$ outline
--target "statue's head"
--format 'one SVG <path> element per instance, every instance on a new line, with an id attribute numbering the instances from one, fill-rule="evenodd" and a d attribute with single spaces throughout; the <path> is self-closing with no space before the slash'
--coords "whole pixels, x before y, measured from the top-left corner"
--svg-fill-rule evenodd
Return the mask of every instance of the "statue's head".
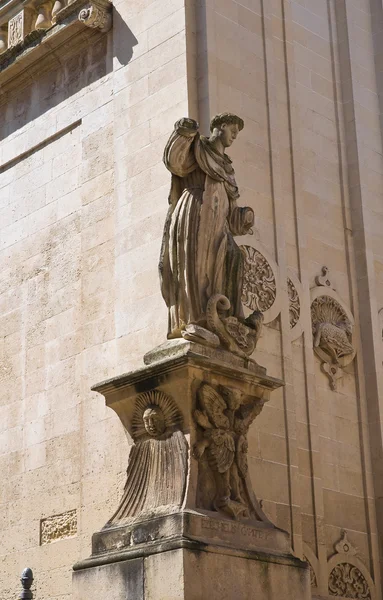
<path id="1" fill-rule="evenodd" d="M 232 113 L 222 113 L 215 116 L 211 121 L 210 125 L 211 137 L 215 139 L 219 137 L 224 147 L 225 148 L 230 146 L 236 138 L 238 134 L 244 127 L 244 121 L 236 115 Z"/>
<path id="2" fill-rule="evenodd" d="M 160 407 L 153 405 L 149 405 L 146 409 L 143 414 L 143 418 L 145 429 L 148 434 L 153 437 L 159 436 L 163 434 L 165 430 L 165 420 L 163 412 Z"/>

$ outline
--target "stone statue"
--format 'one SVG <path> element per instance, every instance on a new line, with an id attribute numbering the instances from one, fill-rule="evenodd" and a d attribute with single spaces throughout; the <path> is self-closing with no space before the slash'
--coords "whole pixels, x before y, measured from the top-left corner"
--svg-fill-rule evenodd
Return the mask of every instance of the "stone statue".
<path id="1" fill-rule="evenodd" d="M 223 113 L 214 117 L 210 123 L 211 136 L 207 138 L 199 134 L 197 121 L 184 117 L 177 122 L 164 151 L 164 163 L 173 176 L 169 198 L 170 206 L 165 224 L 159 268 L 162 294 L 169 310 L 168 339 L 182 337 L 215 346 L 221 342 L 234 352 L 247 355 L 253 351 L 256 342 L 247 340 L 248 335 L 240 325 L 248 329 L 258 339 L 262 317 L 258 310 L 245 320 L 241 302 L 243 267 L 243 256 L 233 237 L 249 233 L 254 222 L 254 214 L 252 208 L 236 206 L 239 194 L 231 159 L 225 154 L 225 149 L 231 145 L 244 126 L 243 119 L 231 113 Z M 220 327 L 211 325 L 216 319 L 210 314 L 210 325 L 207 314 L 215 311 L 226 311 L 226 317 L 232 320 L 223 325 L 231 340 L 227 341 L 227 335 L 220 336 Z M 242 340 L 242 346 L 235 341 L 236 336 Z"/>

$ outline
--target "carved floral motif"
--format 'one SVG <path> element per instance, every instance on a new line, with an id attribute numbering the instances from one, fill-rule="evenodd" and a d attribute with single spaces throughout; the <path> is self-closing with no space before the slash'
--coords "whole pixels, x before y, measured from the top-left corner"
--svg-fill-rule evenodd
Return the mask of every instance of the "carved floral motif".
<path id="1" fill-rule="evenodd" d="M 259 398 L 250 399 L 237 389 L 225 387 L 220 387 L 218 391 L 204 382 L 198 392 L 198 407 L 194 412 L 194 419 L 201 429 L 202 433 L 201 437 L 194 446 L 194 456 L 200 461 L 205 460 L 214 480 L 214 491 L 211 496 L 211 503 L 205 497 L 204 508 L 224 513 L 235 519 L 247 518 L 266 519 L 259 504 L 253 495 L 248 477 L 247 453 L 248 449 L 247 434 L 250 425 L 263 408 L 263 400 Z M 209 487 L 210 479 L 209 484 L 201 488 Z"/>
<path id="2" fill-rule="evenodd" d="M 296 288 L 294 284 L 290 278 L 287 279 L 287 284 L 289 303 L 289 313 L 290 327 L 291 329 L 296 325 L 299 320 L 300 316 L 300 302 L 298 293 Z"/>
<path id="3" fill-rule="evenodd" d="M 253 247 L 243 245 L 241 249 L 244 259 L 244 271 L 242 289 L 242 301 L 248 308 L 262 312 L 267 311 L 274 303 L 276 296 L 276 281 L 271 266 L 263 255 Z"/>
<path id="4" fill-rule="evenodd" d="M 349 563 L 340 563 L 334 567 L 330 574 L 328 587 L 330 596 L 340 596 L 346 598 L 361 600 L 371 600 L 371 593 L 367 581 L 359 569 L 355 566 Z"/>

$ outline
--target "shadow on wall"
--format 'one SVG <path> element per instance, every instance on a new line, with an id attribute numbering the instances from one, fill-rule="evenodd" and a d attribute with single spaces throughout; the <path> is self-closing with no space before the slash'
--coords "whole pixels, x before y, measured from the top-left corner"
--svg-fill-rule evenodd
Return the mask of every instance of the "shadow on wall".
<path id="1" fill-rule="evenodd" d="M 113 14 L 113 26 L 109 33 L 104 35 L 95 35 L 89 39 L 87 47 L 83 45 L 64 61 L 58 57 L 59 66 L 43 73 L 8 102 L 4 108 L 4 118 L 0 120 L 0 141 L 4 140 L 13 133 L 45 114 L 53 108 L 62 104 L 64 109 L 72 100 L 78 102 L 78 114 L 73 120 L 82 117 L 84 110 L 81 105 L 82 91 L 90 86 L 95 87 L 96 82 L 105 78 L 113 71 L 113 63 L 115 70 L 127 65 L 133 56 L 133 49 L 139 42 L 115 8 Z"/>

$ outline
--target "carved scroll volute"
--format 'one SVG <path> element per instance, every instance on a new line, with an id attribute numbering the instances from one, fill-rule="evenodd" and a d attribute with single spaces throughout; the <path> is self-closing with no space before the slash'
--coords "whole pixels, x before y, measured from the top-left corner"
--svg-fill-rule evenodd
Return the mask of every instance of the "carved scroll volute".
<path id="1" fill-rule="evenodd" d="M 112 16 L 111 11 L 104 6 L 96 3 L 91 3 L 81 10 L 78 17 L 79 21 L 88 27 L 98 29 L 102 32 L 108 32 L 112 25 Z"/>

